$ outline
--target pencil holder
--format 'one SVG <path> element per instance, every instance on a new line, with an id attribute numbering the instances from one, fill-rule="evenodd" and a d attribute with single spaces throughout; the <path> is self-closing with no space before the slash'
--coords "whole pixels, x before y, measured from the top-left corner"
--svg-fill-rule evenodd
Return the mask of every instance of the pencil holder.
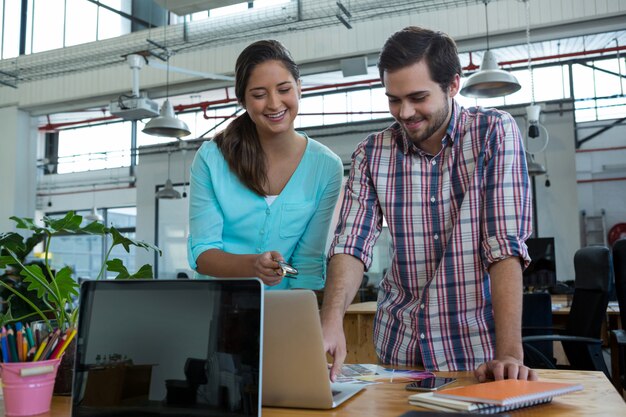
<path id="1" fill-rule="evenodd" d="M 43 361 L 28 362 L 0 363 L 0 373 L 4 398 L 5 416 L 29 416 L 49 412 L 51 405 L 52 395 L 57 371 L 61 358 Z"/>

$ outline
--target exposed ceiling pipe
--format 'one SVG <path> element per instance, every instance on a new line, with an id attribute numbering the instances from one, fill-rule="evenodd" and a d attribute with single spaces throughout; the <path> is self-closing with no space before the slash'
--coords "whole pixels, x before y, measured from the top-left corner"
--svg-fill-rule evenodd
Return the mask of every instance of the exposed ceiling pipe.
<path id="1" fill-rule="evenodd" d="M 626 46 L 614 47 L 560 54 L 536 57 L 530 59 L 531 62 L 569 58 L 591 55 L 595 55 L 613 52 L 626 51 Z M 224 87 L 226 98 L 224 99 L 187 104 L 183 104 L 174 106 L 175 111 L 179 112 L 195 108 L 202 109 L 205 119 L 214 118 L 206 115 L 206 110 L 211 106 L 236 102 L 238 99 L 229 97 L 228 87 Z M 302 88 L 303 93 L 308 92 L 333 89 L 363 85 L 371 85 L 381 83 L 379 78 L 370 79 L 341 83 L 337 83 Z M 95 118 L 69 122 L 51 123 L 38 127 L 39 131 L 52 131 L 72 126 L 118 119 L 120 117 L 112 116 Z M 523 59 L 497 62 L 499 66 L 508 66 L 518 64 L 528 64 L 529 60 L 527 57 Z M 473 71 L 478 68 L 472 61 L 472 54 L 470 51 L 470 63 L 461 69 L 465 72 L 468 71 Z"/>

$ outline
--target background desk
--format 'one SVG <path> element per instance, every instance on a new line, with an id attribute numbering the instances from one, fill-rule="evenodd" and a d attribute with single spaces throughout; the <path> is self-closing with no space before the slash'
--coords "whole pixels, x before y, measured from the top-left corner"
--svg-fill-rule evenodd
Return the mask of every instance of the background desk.
<path id="1" fill-rule="evenodd" d="M 350 305 L 344 317 L 344 328 L 347 352 L 346 363 L 377 363 L 378 359 L 375 351 L 373 339 L 373 326 L 377 303 L 373 301 L 371 302 L 357 303 Z M 557 295 L 553 297 L 553 305 L 559 305 L 559 308 L 553 309 L 552 313 L 554 326 L 565 325 L 570 308 L 565 295 Z M 620 316 L 619 307 L 615 306 L 609 306 L 607 310 L 607 323 L 603 326 L 602 337 L 607 347 L 608 345 L 608 331 L 620 328 Z M 565 363 L 564 354 L 559 355 L 560 363 Z M 559 353 L 562 349 L 559 343 L 556 348 Z"/>
<path id="2" fill-rule="evenodd" d="M 549 370 L 539 370 L 541 380 L 560 382 L 579 383 L 585 387 L 583 391 L 569 394 L 565 396 L 555 398 L 551 404 L 541 405 L 514 412 L 514 416 L 535 417 L 626 416 L 626 404 L 618 394 L 609 381 L 601 372 Z M 409 392 L 404 389 L 404 383 L 397 384 L 382 384 L 366 387 L 366 390 L 334 410 L 304 410 L 273 408 L 264 407 L 262 413 L 264 417 L 358 417 L 365 416 L 388 417 L 397 417 L 407 411 L 420 409 L 408 403 Z M 51 413 L 40 415 L 50 417 L 69 417 L 70 401 L 69 397 L 54 397 Z M 472 373 L 468 372 L 446 373 L 437 373 L 443 376 L 452 376 L 458 378 L 456 385 L 465 385 L 475 383 Z"/>

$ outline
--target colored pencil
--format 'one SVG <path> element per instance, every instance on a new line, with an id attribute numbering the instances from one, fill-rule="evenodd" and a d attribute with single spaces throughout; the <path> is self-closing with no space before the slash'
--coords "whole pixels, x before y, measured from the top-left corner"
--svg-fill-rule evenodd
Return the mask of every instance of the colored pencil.
<path id="1" fill-rule="evenodd" d="M 2 325 L 2 329 L 0 337 L 0 345 L 2 352 L 2 361 L 5 363 L 10 362 L 9 355 L 9 349 L 7 341 L 7 334 L 6 327 Z"/>
<path id="2" fill-rule="evenodd" d="M 43 360 L 47 360 L 49 357 L 51 353 L 56 346 L 57 341 L 60 335 L 61 331 L 58 327 L 50 336 L 48 343 L 40 358 L 38 359 Z"/>
<path id="3" fill-rule="evenodd" d="M 23 347 L 24 341 L 23 339 L 22 324 L 19 322 L 15 324 L 15 328 L 16 346 L 18 357 L 20 362 L 26 360 L 23 356 Z"/>
<path id="4" fill-rule="evenodd" d="M 45 338 L 39 346 L 39 347 L 37 350 L 33 359 L 33 361 L 35 361 L 39 360 L 42 354 L 46 347 L 48 342 L 48 338 Z"/>
<path id="5" fill-rule="evenodd" d="M 69 333 L 69 337 L 66 333 L 66 337 L 60 349 L 56 350 L 55 349 L 55 353 L 50 357 L 53 359 L 57 359 L 61 357 L 61 356 L 67 348 L 75 336 L 78 330 L 74 329 L 69 329 L 72 331 Z"/>
<path id="6" fill-rule="evenodd" d="M 9 329 L 7 332 L 8 343 L 9 345 L 10 359 L 11 362 L 19 362 L 19 355 L 18 357 L 16 342 L 13 329 Z"/>
<path id="7" fill-rule="evenodd" d="M 32 331 L 28 323 L 25 325 L 25 329 L 27 340 L 28 340 L 29 348 L 36 347 L 36 343 L 33 337 Z"/>

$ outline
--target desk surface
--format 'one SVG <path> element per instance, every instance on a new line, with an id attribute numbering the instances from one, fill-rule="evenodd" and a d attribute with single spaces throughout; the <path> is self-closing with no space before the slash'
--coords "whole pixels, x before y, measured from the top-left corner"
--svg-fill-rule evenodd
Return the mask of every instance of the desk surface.
<path id="1" fill-rule="evenodd" d="M 583 384 L 584 390 L 555 398 L 551 404 L 541 405 L 513 412 L 514 416 L 561 417 L 592 416 L 626 416 L 626 404 L 602 372 L 547 370 L 538 370 L 541 380 L 561 382 L 578 383 Z M 264 407 L 262 413 L 264 417 L 357 417 L 366 416 L 389 417 L 397 417 L 407 411 L 420 409 L 408 403 L 409 392 L 404 389 L 404 383 L 399 384 L 383 384 L 368 386 L 364 391 L 334 410 L 304 410 L 273 408 Z M 51 417 L 69 417 L 70 397 L 54 397 L 51 413 L 40 415 Z M 446 373 L 437 373 L 443 376 L 453 376 L 458 378 L 457 385 L 476 383 L 471 373 L 466 372 Z"/>

